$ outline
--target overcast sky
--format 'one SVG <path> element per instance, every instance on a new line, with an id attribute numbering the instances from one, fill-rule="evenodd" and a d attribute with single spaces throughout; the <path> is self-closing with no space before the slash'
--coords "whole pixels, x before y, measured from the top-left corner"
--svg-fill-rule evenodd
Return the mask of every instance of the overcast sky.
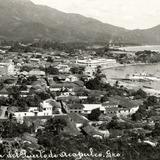
<path id="1" fill-rule="evenodd" d="M 160 0 L 31 0 L 34 2 L 38 4 L 44 4 L 62 11 L 70 13 L 78 13 L 83 15 L 86 16 L 95 18 L 104 22 L 123 27 L 130 29 L 140 29 L 149 28 L 157 25 L 160 24 Z"/>

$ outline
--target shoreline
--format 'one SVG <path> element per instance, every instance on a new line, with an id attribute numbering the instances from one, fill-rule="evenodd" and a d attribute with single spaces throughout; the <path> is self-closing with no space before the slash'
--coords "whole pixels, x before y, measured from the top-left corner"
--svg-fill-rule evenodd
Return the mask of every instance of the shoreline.
<path id="1" fill-rule="evenodd" d="M 155 64 L 155 65 L 160 63 L 160 62 L 156 63 L 140 63 L 128 64 L 120 64 L 116 66 L 104 67 L 103 66 L 101 70 L 103 71 L 109 69 L 123 67 L 133 66 L 140 65 L 138 66 L 143 65 L 154 65 Z"/>

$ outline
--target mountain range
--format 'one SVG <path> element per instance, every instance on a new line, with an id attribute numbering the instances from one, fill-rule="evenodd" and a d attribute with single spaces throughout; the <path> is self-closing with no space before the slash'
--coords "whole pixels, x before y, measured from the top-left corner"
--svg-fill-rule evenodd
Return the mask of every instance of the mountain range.
<path id="1" fill-rule="evenodd" d="M 102 22 L 92 18 L 85 17 L 81 15 L 77 14 L 65 13 L 49 7 L 41 5 L 37 5 L 29 0 L 0 0 L 0 39 L 13 40 L 25 40 L 42 39 L 58 41 L 63 42 L 106 42 L 110 40 L 127 43 L 144 44 L 160 44 L 160 25 L 149 29 L 141 30 L 130 30 L 112 25 L 106 23 L 102 23 Z"/>

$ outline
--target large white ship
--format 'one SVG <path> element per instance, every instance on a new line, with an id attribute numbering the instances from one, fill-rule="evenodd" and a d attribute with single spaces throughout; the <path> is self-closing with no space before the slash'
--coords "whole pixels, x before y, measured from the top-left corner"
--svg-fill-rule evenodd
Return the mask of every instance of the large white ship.
<path id="1" fill-rule="evenodd" d="M 76 60 L 76 64 L 83 66 L 87 66 L 95 68 L 99 66 L 101 66 L 103 68 L 107 67 L 105 68 L 117 66 L 118 63 L 117 63 L 115 59 L 108 59 L 102 58 L 98 58 L 96 59 L 90 59 Z"/>

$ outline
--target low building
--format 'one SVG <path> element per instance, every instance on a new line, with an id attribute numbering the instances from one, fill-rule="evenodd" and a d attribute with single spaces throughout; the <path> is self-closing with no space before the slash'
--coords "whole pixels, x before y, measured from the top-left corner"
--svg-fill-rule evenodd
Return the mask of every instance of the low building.
<path id="1" fill-rule="evenodd" d="M 96 69 L 88 66 L 86 68 L 85 66 L 84 75 L 92 78 L 93 78 L 96 71 L 94 70 Z"/>
<path id="2" fill-rule="evenodd" d="M 0 91 L 0 97 L 8 97 L 8 90 L 6 88 L 2 88 Z"/>
<path id="3" fill-rule="evenodd" d="M 72 105 L 68 105 L 68 109 L 69 113 L 83 113 L 84 106 L 81 104 L 70 104 Z"/>
<path id="4" fill-rule="evenodd" d="M 107 102 L 109 103 L 99 104 L 73 104 L 69 106 L 68 105 L 68 109 L 69 113 L 73 113 L 86 114 L 91 114 L 92 111 L 96 109 L 99 109 L 101 112 L 103 114 L 110 117 L 117 116 L 119 117 L 122 116 L 124 117 L 129 116 L 133 114 L 139 109 L 139 105 L 131 105 L 126 107 L 122 107 L 117 103 Z"/>
<path id="5" fill-rule="evenodd" d="M 65 73 L 69 73 L 70 71 L 70 67 L 68 65 L 60 64 L 55 67 L 60 71 L 58 72 Z"/>
<path id="6" fill-rule="evenodd" d="M 52 117 L 54 112 L 54 114 L 62 114 L 61 110 L 61 106 L 59 106 L 57 102 L 51 99 L 47 99 L 49 100 L 42 101 L 44 102 L 39 105 L 41 105 L 41 109 L 36 108 L 38 107 L 34 107 L 28 108 L 30 109 L 26 112 L 14 112 L 14 117 L 16 118 L 19 123 L 23 123 L 24 117 L 42 117 L 47 116 Z M 56 112 L 53 111 L 56 110 Z"/>
<path id="7" fill-rule="evenodd" d="M 36 64 L 40 64 L 40 59 L 36 58 L 30 58 L 30 63 Z"/>
<path id="8" fill-rule="evenodd" d="M 74 82 L 79 80 L 77 76 L 71 75 L 68 76 L 68 78 L 67 76 L 65 81 L 70 82 Z"/>
<path id="9" fill-rule="evenodd" d="M 84 107 L 83 112 L 85 114 L 91 114 L 92 110 L 96 109 L 100 109 L 100 110 L 103 114 L 105 111 L 105 107 L 102 106 L 102 104 L 83 104 Z"/>
<path id="10" fill-rule="evenodd" d="M 32 70 L 27 74 L 30 76 L 34 76 L 32 75 L 39 76 L 45 76 L 45 72 L 44 71 L 36 70 Z"/>

